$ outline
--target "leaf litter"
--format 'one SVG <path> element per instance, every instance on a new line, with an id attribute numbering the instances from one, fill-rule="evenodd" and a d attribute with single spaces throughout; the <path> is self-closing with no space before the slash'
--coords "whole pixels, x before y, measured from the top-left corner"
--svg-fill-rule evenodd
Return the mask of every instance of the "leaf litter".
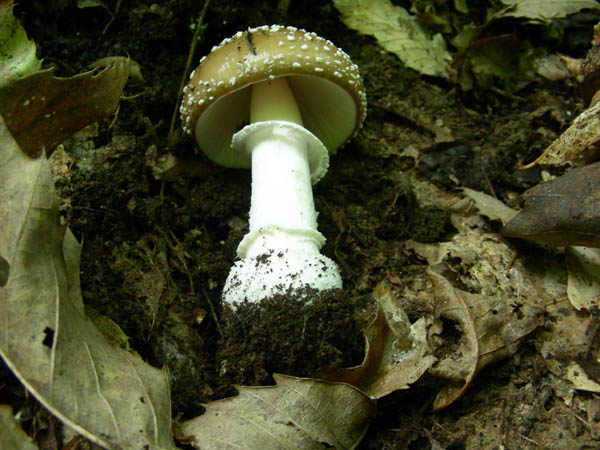
<path id="1" fill-rule="evenodd" d="M 168 380 L 165 372 L 150 366 L 134 355 L 110 345 L 85 316 L 79 284 L 79 257 L 81 248 L 72 233 L 60 223 L 58 202 L 46 158 L 33 159 L 25 155 L 11 136 L 4 122 L 0 119 L 0 221 L 3 225 L 0 231 L 0 254 L 8 262 L 9 278 L 0 291 L 0 317 L 3 331 L 0 336 L 0 354 L 21 382 L 55 415 L 89 439 L 107 448 L 132 448 L 167 449 L 174 448 L 170 428 L 171 413 Z"/>
<path id="2" fill-rule="evenodd" d="M 121 93 L 129 75 L 129 60 L 125 58 L 116 58 L 110 62 L 108 66 L 99 71 L 93 70 L 68 78 L 54 77 L 52 69 L 40 71 L 21 78 L 7 86 L 0 87 L 0 112 L 4 117 L 8 128 L 23 150 L 29 155 L 36 156 L 40 155 L 43 149 L 49 154 L 60 143 L 77 131 L 112 113 L 118 105 Z"/>
<path id="3" fill-rule="evenodd" d="M 375 413 L 375 404 L 361 391 L 345 383 L 332 383 L 322 380 L 298 378 L 274 374 L 276 386 L 250 387 L 239 386 L 239 396 L 215 401 L 205 405 L 206 413 L 181 425 L 181 432 L 194 447 L 200 449 L 242 448 L 268 449 L 295 448 L 316 449 L 329 448 L 352 449 L 358 445 Z"/>
<path id="4" fill-rule="evenodd" d="M 382 282 L 376 287 L 373 296 L 377 304 L 376 316 L 365 330 L 365 357 L 361 365 L 350 368 L 324 368 L 316 372 L 313 376 L 321 379 L 352 384 L 360 389 L 373 399 L 378 399 L 398 390 L 407 389 L 423 375 L 437 359 L 430 354 L 426 338 L 426 322 L 423 317 L 411 325 L 408 318 L 398 303 L 392 296 L 391 290 L 386 283 Z"/>
<path id="5" fill-rule="evenodd" d="M 462 234 L 467 234 L 478 243 L 473 247 L 457 238 L 454 242 L 432 245 L 415 243 L 408 246 L 420 257 L 427 259 L 432 270 L 424 274 L 422 281 L 426 285 L 439 287 L 440 295 L 424 298 L 422 291 L 411 292 L 407 288 L 399 295 L 388 296 L 388 313 L 390 305 L 412 303 L 406 310 L 420 325 L 418 343 L 427 343 L 428 349 L 438 359 L 429 372 L 448 384 L 439 390 L 435 403 L 436 409 L 447 406 L 464 392 L 476 372 L 491 362 L 514 353 L 520 342 L 537 329 L 542 306 L 552 305 L 546 284 L 541 285 L 540 272 L 524 266 L 511 253 L 502 248 L 500 262 L 489 257 L 498 250 L 492 243 L 504 242 L 492 233 L 480 233 L 486 226 L 479 216 L 473 216 L 466 227 L 454 216 L 453 223 Z M 594 342 L 589 340 L 589 336 L 594 336 L 593 328 L 586 332 L 588 338 L 587 355 L 584 360 L 571 353 L 565 358 L 565 351 L 559 352 L 558 346 L 547 348 L 547 356 L 569 361 L 567 375 L 577 382 L 576 372 L 573 368 L 573 361 L 577 360 L 578 367 L 588 367 L 595 350 Z M 392 313 L 385 316 L 385 325 L 377 325 L 381 329 L 390 329 L 394 336 L 390 349 L 402 342 L 408 344 L 402 324 L 407 325 L 407 315 L 392 306 Z M 505 284 L 500 283 L 502 293 L 516 301 L 496 310 L 496 294 L 488 290 L 485 285 L 494 286 L 507 273 L 514 285 L 513 291 L 507 289 Z M 1 258 L 0 263 L 0 284 L 12 283 L 14 268 L 8 259 Z M 488 320 L 490 315 L 502 318 L 523 321 L 523 326 L 517 327 L 512 334 L 503 320 Z M 43 333 L 46 343 L 54 345 L 55 336 L 51 328 Z M 409 384 L 398 374 L 391 377 L 398 387 L 404 387 Z M 547 342 L 552 342 L 557 329 L 567 334 L 568 327 L 557 327 L 550 331 Z M 567 316 L 570 306 L 562 304 L 555 314 Z M 579 332 L 582 328 L 581 322 L 575 319 L 569 324 Z M 483 264 L 478 259 L 481 242 L 488 244 L 482 254 Z M 463 261 L 468 269 L 468 274 L 458 266 L 457 261 Z M 540 304 L 531 301 L 537 288 Z M 422 339 L 424 327 L 428 331 L 427 342 Z M 490 211 L 490 217 L 501 217 L 501 213 Z M 421 308 L 425 319 L 413 313 Z M 394 282 L 400 275 L 394 274 L 389 276 Z M 479 231 L 469 235 L 469 227 Z M 555 274 L 545 274 L 555 282 Z M 239 404 L 232 398 L 233 409 Z M 581 381 L 576 386 L 589 386 Z M 234 425 L 233 430 L 244 429 Z M 549 306 L 546 311 L 554 312 Z M 520 280 L 519 274 L 526 274 Z M 501 330 L 495 334 L 491 330 Z M 459 335 L 454 334 L 458 329 Z"/>

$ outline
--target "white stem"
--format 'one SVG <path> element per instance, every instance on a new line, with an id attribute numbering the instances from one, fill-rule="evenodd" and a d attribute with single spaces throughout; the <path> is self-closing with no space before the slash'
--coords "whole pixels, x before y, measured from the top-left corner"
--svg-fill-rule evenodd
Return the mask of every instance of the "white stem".
<path id="1" fill-rule="evenodd" d="M 328 163 L 328 152 L 319 139 L 301 126 L 302 120 L 292 93 L 284 78 L 261 83 L 253 89 L 251 105 L 251 123 L 233 136 L 232 147 L 238 151 L 251 151 L 252 163 L 252 187 L 249 232 L 240 243 L 237 255 L 242 259 L 236 262 L 227 279 L 223 295 L 224 300 L 233 305 L 246 299 L 255 303 L 277 293 L 285 293 L 292 290 L 301 295 L 305 286 L 320 290 L 341 288 L 341 278 L 336 264 L 318 252 L 325 240 L 317 230 L 317 214 L 315 210 L 311 185 L 325 173 Z M 286 120 L 276 120 L 282 117 Z"/>
<path id="2" fill-rule="evenodd" d="M 306 136 L 303 129 L 296 125 L 273 121 L 254 126 L 253 133 L 246 137 L 246 144 L 252 148 L 252 189 L 249 225 L 249 233 L 240 244 L 238 251 L 239 257 L 255 257 L 270 250 L 311 246 L 317 251 L 322 246 L 324 239 L 317 230 L 317 214 L 314 207 Z"/>

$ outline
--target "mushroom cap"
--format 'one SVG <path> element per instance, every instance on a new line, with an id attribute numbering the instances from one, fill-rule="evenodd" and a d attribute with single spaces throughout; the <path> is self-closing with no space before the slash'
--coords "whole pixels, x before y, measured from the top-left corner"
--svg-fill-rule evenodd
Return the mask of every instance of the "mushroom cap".
<path id="1" fill-rule="evenodd" d="M 251 159 L 250 154 L 235 152 L 231 146 L 232 135 L 249 123 L 251 84 L 278 77 L 286 77 L 295 98 L 303 120 L 303 126 L 320 139 L 331 154 L 358 132 L 366 115 L 366 96 L 359 70 L 347 54 L 328 41 L 311 32 L 291 27 L 273 25 L 249 29 L 225 40 L 200 61 L 200 65 L 192 72 L 189 83 L 184 89 L 185 95 L 180 109 L 184 131 L 194 134 L 200 147 L 214 163 L 229 167 L 250 167 Z"/>

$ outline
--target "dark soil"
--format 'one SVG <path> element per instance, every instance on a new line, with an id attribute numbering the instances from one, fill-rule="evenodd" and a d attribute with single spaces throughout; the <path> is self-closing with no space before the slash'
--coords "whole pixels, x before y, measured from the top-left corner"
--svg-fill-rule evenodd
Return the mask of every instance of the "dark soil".
<path id="1" fill-rule="evenodd" d="M 195 62 L 223 39 L 249 26 L 278 23 L 309 29 L 341 46 L 361 68 L 369 101 L 368 117 L 360 135 L 332 157 L 328 174 L 314 189 L 320 231 L 328 240 L 321 252 L 336 261 L 342 270 L 344 291 L 321 296 L 308 311 L 287 297 L 271 299 L 258 309 L 245 304 L 237 315 L 223 309 L 219 298 L 239 241 L 246 232 L 250 197 L 250 173 L 213 167 L 180 132 L 168 146 L 168 132 L 193 31 L 203 3 L 195 0 L 124 1 L 113 23 L 104 8 L 77 8 L 73 0 L 23 2 L 14 10 L 37 45 L 46 65 L 55 65 L 59 75 L 68 76 L 84 71 L 89 63 L 106 56 L 129 55 L 140 67 L 143 79 L 129 81 L 114 124 L 112 117 L 65 142 L 65 150 L 73 160 L 70 179 L 58 184 L 71 230 L 84 242 L 81 263 L 84 302 L 118 323 L 129 337 L 131 346 L 153 366 L 169 365 L 172 378 L 173 416 L 191 417 L 201 412 L 201 404 L 233 394 L 232 384 L 269 384 L 274 371 L 305 377 L 321 366 L 345 367 L 362 361 L 364 343 L 361 331 L 370 310 L 369 295 L 379 281 L 405 279 L 423 271 L 425 263 L 403 247 L 407 239 L 432 243 L 447 240 L 455 231 L 448 221 L 450 212 L 418 204 L 409 187 L 399 181 L 408 170 L 448 191 L 463 185 L 493 195 L 511 206 L 518 206 L 518 194 L 540 181 L 539 170 L 518 171 L 519 164 L 533 160 L 583 107 L 577 88 L 569 83 L 535 83 L 513 96 L 492 89 L 461 92 L 457 86 L 410 71 L 393 55 L 383 52 L 372 38 L 360 36 L 346 27 L 330 2 L 291 1 L 287 14 L 277 10 L 277 1 L 214 0 L 209 8 Z M 425 380 L 409 390 L 390 395 L 378 403 L 378 413 L 360 449 L 589 448 L 589 431 L 552 391 L 549 374 L 532 343 L 507 362 L 481 372 L 463 398 L 442 413 L 430 413 L 434 392 Z M 195 169 L 166 182 L 155 179 L 152 169 L 167 152 L 195 161 Z M 0 374 L 12 405 L 22 405 L 26 398 L 3 368 Z M 116 2 L 104 2 L 111 9 Z"/>

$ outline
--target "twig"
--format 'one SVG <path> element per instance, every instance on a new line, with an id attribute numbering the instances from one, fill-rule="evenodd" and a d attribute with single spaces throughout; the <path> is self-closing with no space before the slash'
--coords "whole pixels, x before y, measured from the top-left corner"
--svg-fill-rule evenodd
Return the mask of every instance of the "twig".
<path id="1" fill-rule="evenodd" d="M 539 448 L 542 448 L 542 446 L 536 441 L 530 438 L 529 438 L 521 433 L 517 433 L 521 438 L 533 444 Z"/>
<path id="2" fill-rule="evenodd" d="M 491 194 L 494 199 L 497 199 L 497 197 L 494 189 L 489 178 L 488 177 L 485 169 L 484 166 L 481 166 L 481 170 L 484 177 L 486 181 Z"/>
<path id="3" fill-rule="evenodd" d="M 178 113 L 183 94 L 183 90 L 186 84 L 191 71 L 191 67 L 194 56 L 199 34 L 210 2 L 210 0 L 205 0 L 203 8 L 197 21 L 188 56 L 180 84 L 177 99 L 171 120 L 168 136 L 168 142 L 170 145 L 173 141 L 173 136 Z"/>
<path id="4" fill-rule="evenodd" d="M 211 311 L 212 316 L 217 328 L 217 329 L 222 339 L 224 336 L 224 334 L 217 316 L 216 312 L 208 294 L 205 287 L 203 285 L 202 290 Z"/>

